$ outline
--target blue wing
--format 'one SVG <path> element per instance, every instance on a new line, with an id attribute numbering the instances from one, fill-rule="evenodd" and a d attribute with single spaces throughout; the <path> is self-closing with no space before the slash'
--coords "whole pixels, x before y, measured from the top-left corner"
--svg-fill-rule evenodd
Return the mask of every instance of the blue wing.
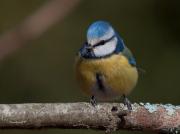
<path id="1" fill-rule="evenodd" d="M 118 37 L 118 42 L 117 47 L 115 51 L 115 53 L 119 53 L 120 52 L 127 58 L 129 62 L 132 66 L 136 66 L 136 62 L 135 58 L 134 58 L 132 53 L 131 52 L 125 45 L 122 38 L 119 36 L 120 35 L 116 33 L 117 39 Z"/>
<path id="2" fill-rule="evenodd" d="M 135 57 L 134 59 L 133 55 L 130 50 L 126 47 L 125 47 L 122 52 L 123 55 L 127 58 L 129 62 L 132 66 L 136 67 L 139 73 L 144 74 L 146 73 L 146 71 L 137 65 L 136 62 Z"/>
<path id="3" fill-rule="evenodd" d="M 123 55 L 127 58 L 129 62 L 132 66 L 136 66 L 136 61 L 134 57 L 133 56 L 133 55 L 130 50 L 126 47 L 125 47 L 122 52 Z"/>

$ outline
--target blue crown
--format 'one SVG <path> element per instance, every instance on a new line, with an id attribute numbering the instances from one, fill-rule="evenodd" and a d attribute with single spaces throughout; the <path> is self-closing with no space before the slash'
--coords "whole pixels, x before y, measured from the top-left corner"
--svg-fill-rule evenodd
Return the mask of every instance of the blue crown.
<path id="1" fill-rule="evenodd" d="M 95 22 L 89 26 L 87 33 L 87 38 L 99 38 L 103 36 L 111 29 L 113 29 L 111 25 L 107 22 L 103 21 L 97 21 Z"/>

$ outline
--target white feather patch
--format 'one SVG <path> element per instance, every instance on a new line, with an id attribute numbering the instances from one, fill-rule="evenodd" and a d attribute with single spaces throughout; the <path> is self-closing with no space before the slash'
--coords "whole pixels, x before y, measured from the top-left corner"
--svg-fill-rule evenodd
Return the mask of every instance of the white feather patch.
<path id="1" fill-rule="evenodd" d="M 93 49 L 95 50 L 93 50 L 96 57 L 102 57 L 110 54 L 113 53 L 116 48 L 117 42 L 117 38 L 116 37 L 114 38 L 108 42 L 101 46 L 98 46 Z"/>

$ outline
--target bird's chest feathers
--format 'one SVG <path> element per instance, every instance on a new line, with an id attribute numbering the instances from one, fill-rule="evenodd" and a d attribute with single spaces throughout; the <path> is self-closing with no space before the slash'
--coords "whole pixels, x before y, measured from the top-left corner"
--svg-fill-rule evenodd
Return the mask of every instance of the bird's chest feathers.
<path id="1" fill-rule="evenodd" d="M 124 56 L 120 55 L 113 55 L 111 56 L 106 58 L 98 59 L 82 60 L 80 67 L 81 68 L 86 72 L 89 72 L 94 74 L 99 73 L 104 75 L 104 77 L 115 77 L 124 72 L 129 68 L 131 68 L 131 66 L 128 61 Z"/>
<path id="2" fill-rule="evenodd" d="M 98 74 L 102 75 L 104 87 L 105 87 L 111 90 L 115 91 L 115 95 L 117 93 L 121 94 L 125 94 L 129 93 L 132 88 L 136 85 L 137 79 L 137 72 L 136 68 L 131 66 L 128 61 L 123 55 L 119 54 L 120 55 L 113 55 L 109 57 L 100 59 L 95 59 L 89 60 L 83 59 L 79 60 L 78 64 L 77 65 L 77 71 L 79 78 L 81 82 L 81 87 L 84 88 L 90 92 L 91 92 L 92 88 L 97 87 L 97 74 Z"/>

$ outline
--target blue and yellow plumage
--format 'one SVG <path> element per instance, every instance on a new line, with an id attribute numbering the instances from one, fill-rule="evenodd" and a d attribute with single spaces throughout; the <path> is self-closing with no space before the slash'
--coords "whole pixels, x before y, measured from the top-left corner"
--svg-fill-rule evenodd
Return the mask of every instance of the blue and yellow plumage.
<path id="1" fill-rule="evenodd" d="M 121 38 L 108 22 L 101 21 L 97 21 L 91 25 L 88 29 L 87 34 L 87 41 L 79 51 L 78 55 L 76 58 L 76 75 L 81 89 L 86 93 L 100 100 L 107 100 L 112 99 L 118 96 L 125 96 L 129 94 L 135 86 L 137 82 L 138 78 L 138 74 L 136 66 L 136 62 L 130 50 L 126 47 Z"/>

